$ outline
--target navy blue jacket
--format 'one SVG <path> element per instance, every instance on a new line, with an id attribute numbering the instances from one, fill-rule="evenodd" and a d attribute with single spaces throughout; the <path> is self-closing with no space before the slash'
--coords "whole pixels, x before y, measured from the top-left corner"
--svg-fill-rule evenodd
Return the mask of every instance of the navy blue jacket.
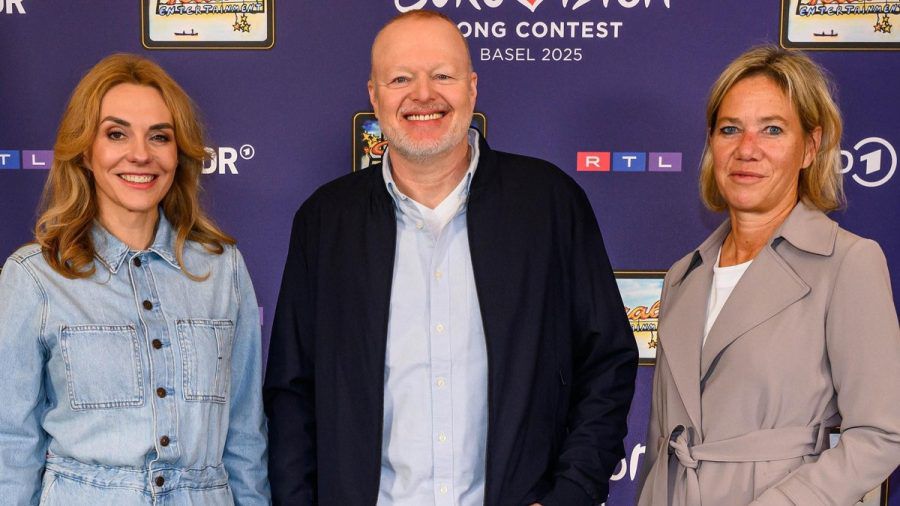
<path id="1" fill-rule="evenodd" d="M 606 500 L 609 478 L 624 453 L 626 419 L 633 393 L 638 354 L 593 211 L 585 195 L 575 182 L 552 164 L 532 158 L 492 151 L 481 139 L 479 164 L 471 185 L 467 221 L 474 277 L 482 316 L 488 356 L 488 419 L 485 506 L 520 506 L 539 500 L 546 506 L 590 506 Z M 378 168 L 344 176 L 318 189 L 296 213 L 273 329 L 264 390 L 265 407 L 269 418 L 270 476 L 275 505 L 370 506 L 376 504 L 380 479 L 385 353 L 396 236 L 395 209 Z"/>

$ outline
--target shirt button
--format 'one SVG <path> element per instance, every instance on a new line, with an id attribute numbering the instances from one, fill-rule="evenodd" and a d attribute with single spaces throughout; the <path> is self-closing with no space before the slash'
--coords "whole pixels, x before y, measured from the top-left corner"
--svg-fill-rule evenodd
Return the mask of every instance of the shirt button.
<path id="1" fill-rule="evenodd" d="M 442 388 L 445 386 L 446 382 L 445 378 L 441 377 L 438 377 L 436 380 L 436 386 L 440 388 Z"/>
<path id="2" fill-rule="evenodd" d="M 165 481 L 165 479 L 161 476 L 157 476 L 154 481 L 155 481 L 156 486 L 161 487 L 164 485 Z"/>
<path id="3" fill-rule="evenodd" d="M 164 435 L 164 436 L 161 437 L 159 441 L 161 446 L 166 447 L 170 444 L 170 439 L 169 437 Z"/>
<path id="4" fill-rule="evenodd" d="M 444 484 L 441 484 L 439 488 L 439 492 L 442 494 L 446 494 L 448 491 L 448 486 Z"/>
<path id="5" fill-rule="evenodd" d="M 160 387 L 156 389 L 156 394 L 161 398 L 165 398 L 167 394 L 166 388 Z"/>
<path id="6" fill-rule="evenodd" d="M 133 261 L 133 265 L 137 267 L 140 267 L 142 263 L 139 257 L 134 257 L 132 263 Z"/>
<path id="7" fill-rule="evenodd" d="M 421 230 L 424 226 L 424 223 L 421 221 L 417 221 L 416 224 L 416 228 Z"/>
<path id="8" fill-rule="evenodd" d="M 162 348 L 162 344 L 161 340 L 157 339 L 153 339 L 151 344 L 154 349 L 158 349 L 157 350 Z"/>
<path id="9" fill-rule="evenodd" d="M 148 300 L 144 300 L 142 303 L 143 308 L 146 310 L 150 310 L 153 308 L 153 304 Z"/>
<path id="10" fill-rule="evenodd" d="M 442 443 L 447 441 L 447 437 L 445 433 L 441 432 L 438 436 L 438 441 Z"/>
<path id="11" fill-rule="evenodd" d="M 440 271 L 436 271 L 434 275 L 436 279 L 441 279 L 442 277 L 442 272 Z"/>
<path id="12" fill-rule="evenodd" d="M 442 324 L 438 324 L 435 326 L 435 330 L 439 333 L 441 333 L 444 331 L 444 327 Z"/>

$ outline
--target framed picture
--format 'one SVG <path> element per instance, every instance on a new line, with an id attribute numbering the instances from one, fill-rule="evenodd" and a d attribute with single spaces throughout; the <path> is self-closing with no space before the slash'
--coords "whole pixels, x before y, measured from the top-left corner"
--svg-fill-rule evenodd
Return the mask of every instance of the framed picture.
<path id="1" fill-rule="evenodd" d="M 633 330 L 639 352 L 639 365 L 654 365 L 656 360 L 656 350 L 658 343 L 658 326 L 661 294 L 665 271 L 615 271 L 616 281 L 625 306 L 624 309 Z"/>
<path id="2" fill-rule="evenodd" d="M 900 18 L 900 0 L 782 0 L 781 31 L 781 46 L 788 48 L 798 48 L 828 50 L 900 50 L 900 27 L 894 27 L 894 22 Z"/>
<path id="3" fill-rule="evenodd" d="M 389 143 L 384 139 L 379 123 L 373 111 L 355 113 L 353 120 L 352 132 L 353 137 L 352 148 L 353 152 L 352 157 L 353 162 L 352 171 L 358 170 L 381 164 L 382 157 Z M 474 112 L 471 125 L 477 129 L 487 138 L 486 117 L 483 113 Z"/>
<path id="4" fill-rule="evenodd" d="M 888 497 L 889 477 L 884 482 L 867 493 L 854 505 L 856 506 L 888 506 Z M 840 427 L 833 427 L 829 429 L 829 448 L 835 447 L 840 439 Z"/>
<path id="5" fill-rule="evenodd" d="M 268 49 L 274 47 L 274 0 L 141 0 L 141 25 L 143 46 L 148 49 Z"/>

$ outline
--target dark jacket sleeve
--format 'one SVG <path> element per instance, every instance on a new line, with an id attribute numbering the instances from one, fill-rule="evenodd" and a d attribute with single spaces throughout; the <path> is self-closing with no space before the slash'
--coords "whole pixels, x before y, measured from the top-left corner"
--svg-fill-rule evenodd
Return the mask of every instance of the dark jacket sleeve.
<path id="1" fill-rule="evenodd" d="M 300 209 L 295 218 L 272 330 L 264 389 L 265 410 L 269 421 L 269 474 L 274 505 L 300 506 L 316 504 L 316 451 L 314 361 L 314 342 L 311 330 L 311 319 L 314 309 L 312 283 L 304 245 L 304 208 Z"/>
<path id="2" fill-rule="evenodd" d="M 573 201 L 572 247 L 571 251 L 572 309 L 573 326 L 571 395 L 567 421 L 568 433 L 559 453 L 553 488 L 541 501 L 545 506 L 597 505 L 607 499 L 609 488 L 609 479 L 625 453 L 623 439 L 627 432 L 627 417 L 632 399 L 637 368 L 638 352 L 594 213 L 585 195 L 579 188 Z"/>

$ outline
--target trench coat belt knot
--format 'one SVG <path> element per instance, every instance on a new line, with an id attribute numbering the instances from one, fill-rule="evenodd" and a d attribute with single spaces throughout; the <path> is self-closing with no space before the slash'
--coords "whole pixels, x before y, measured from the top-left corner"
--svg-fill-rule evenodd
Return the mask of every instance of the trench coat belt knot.
<path id="1" fill-rule="evenodd" d="M 782 460 L 820 453 L 824 445 L 826 428 L 824 424 L 818 423 L 813 425 L 758 430 L 731 438 L 717 441 L 697 443 L 695 428 L 678 425 L 670 433 L 667 441 L 660 441 L 658 457 L 662 463 L 666 457 L 674 456 L 668 467 L 670 473 L 674 470 L 674 476 L 670 475 L 663 482 L 668 484 L 667 504 L 680 504 L 694 506 L 701 505 L 700 485 L 697 470 L 702 461 L 728 462 L 757 462 Z M 653 504 L 663 504 L 655 500 L 662 498 L 655 498 Z"/>

